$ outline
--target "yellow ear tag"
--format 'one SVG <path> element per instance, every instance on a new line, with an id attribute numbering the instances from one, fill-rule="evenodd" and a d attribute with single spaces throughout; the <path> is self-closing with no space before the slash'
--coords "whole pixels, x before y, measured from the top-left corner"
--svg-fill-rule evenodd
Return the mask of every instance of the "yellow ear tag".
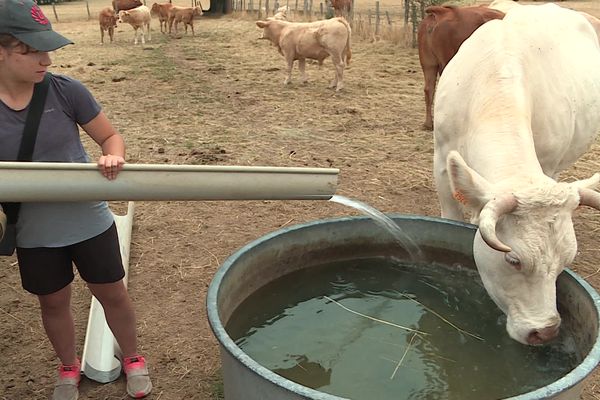
<path id="1" fill-rule="evenodd" d="M 456 200 L 464 205 L 468 204 L 467 203 L 467 200 L 464 194 L 458 190 L 453 193 L 453 196 Z"/>

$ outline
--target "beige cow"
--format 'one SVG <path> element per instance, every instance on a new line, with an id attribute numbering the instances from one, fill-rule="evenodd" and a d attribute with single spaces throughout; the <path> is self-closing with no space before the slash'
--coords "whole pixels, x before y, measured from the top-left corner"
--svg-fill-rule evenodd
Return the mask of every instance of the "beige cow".
<path id="1" fill-rule="evenodd" d="M 278 48 L 279 52 L 285 57 L 287 64 L 287 76 L 283 84 L 290 83 L 294 60 L 297 60 L 303 83 L 307 81 L 305 70 L 306 59 L 315 59 L 321 64 L 325 58 L 330 56 L 335 67 L 335 76 L 330 87 L 335 87 L 337 92 L 343 88 L 343 74 L 345 66 L 351 61 L 351 29 L 347 21 L 343 17 L 330 19 L 306 23 L 300 23 L 277 20 L 256 21 L 257 26 L 263 29 L 262 38 L 267 39 Z"/>
<path id="2" fill-rule="evenodd" d="M 104 35 L 105 31 L 109 33 L 110 42 L 113 42 L 114 36 L 114 30 L 117 25 L 117 17 L 114 10 L 110 7 L 106 7 L 99 12 L 99 23 L 101 35 L 101 44 L 105 43 L 104 42 Z"/>
<path id="3" fill-rule="evenodd" d="M 183 22 L 185 29 L 186 35 L 188 30 L 188 25 L 191 27 L 192 35 L 195 35 L 193 22 L 195 17 L 203 15 L 202 9 L 200 6 L 192 7 L 187 7 L 173 6 L 169 12 L 169 35 L 172 31 L 173 24 L 175 24 L 175 34 L 179 33 L 178 32 L 178 26 L 179 22 Z"/>
<path id="4" fill-rule="evenodd" d="M 159 19 L 161 33 L 167 33 L 167 27 L 169 12 L 174 5 L 171 3 L 153 3 L 151 9 L 151 16 Z"/>
<path id="5" fill-rule="evenodd" d="M 150 9 L 144 5 L 125 11 L 119 11 L 119 22 L 124 23 L 122 22 L 128 23 L 134 28 L 134 44 L 138 45 L 138 31 L 140 31 L 141 43 L 145 45 L 145 31 L 149 41 L 151 41 L 150 23 L 151 19 Z"/>

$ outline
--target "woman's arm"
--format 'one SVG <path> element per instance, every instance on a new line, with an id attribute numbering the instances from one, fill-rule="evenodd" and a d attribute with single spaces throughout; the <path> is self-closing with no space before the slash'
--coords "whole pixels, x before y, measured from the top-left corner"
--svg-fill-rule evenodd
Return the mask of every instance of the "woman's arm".
<path id="1" fill-rule="evenodd" d="M 123 138 L 112 125 L 104 113 L 101 110 L 98 115 L 89 122 L 81 126 L 91 138 L 101 147 L 103 155 L 98 159 L 97 164 L 102 174 L 109 180 L 115 179 L 125 162 L 125 146 Z"/>

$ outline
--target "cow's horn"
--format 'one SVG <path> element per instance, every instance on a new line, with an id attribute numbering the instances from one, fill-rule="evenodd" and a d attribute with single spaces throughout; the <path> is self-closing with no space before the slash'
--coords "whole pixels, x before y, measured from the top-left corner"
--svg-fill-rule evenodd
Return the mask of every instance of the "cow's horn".
<path id="1" fill-rule="evenodd" d="M 585 188 L 579 188 L 580 201 L 580 205 L 587 206 L 600 210 L 600 193 L 597 192 L 591 189 Z"/>
<path id="2" fill-rule="evenodd" d="M 480 214 L 479 225 L 479 230 L 484 241 L 493 249 L 503 252 L 510 252 L 511 248 L 498 239 L 496 233 L 496 224 L 500 216 L 512 212 L 517 206 L 517 201 L 513 194 L 508 194 L 491 200 L 484 206 Z"/>

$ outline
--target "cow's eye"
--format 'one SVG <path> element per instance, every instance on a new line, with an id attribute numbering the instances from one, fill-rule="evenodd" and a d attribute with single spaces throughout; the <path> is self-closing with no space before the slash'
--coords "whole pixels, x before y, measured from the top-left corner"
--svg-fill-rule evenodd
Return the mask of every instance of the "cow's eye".
<path id="1" fill-rule="evenodd" d="M 505 254 L 505 261 L 518 270 L 522 269 L 521 268 L 521 262 L 517 255 L 513 252 L 510 252 Z"/>

